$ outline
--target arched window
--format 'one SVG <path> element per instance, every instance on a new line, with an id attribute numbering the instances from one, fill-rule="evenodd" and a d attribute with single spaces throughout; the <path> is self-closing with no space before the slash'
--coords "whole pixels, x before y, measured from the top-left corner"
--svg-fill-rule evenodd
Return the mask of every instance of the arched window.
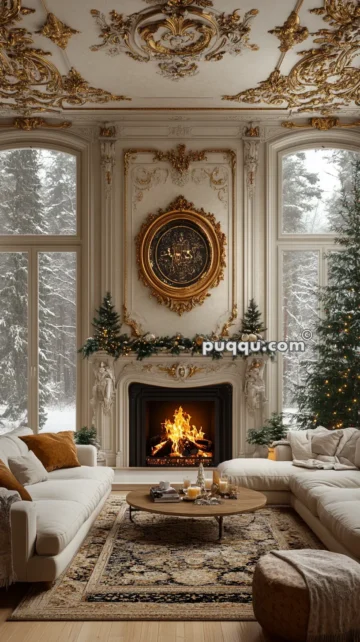
<path id="1" fill-rule="evenodd" d="M 272 396 L 274 409 L 281 407 L 290 414 L 295 411 L 294 392 L 303 381 L 307 369 L 315 357 L 313 350 L 316 340 L 314 324 L 319 313 L 318 286 L 327 283 L 327 252 L 340 250 L 334 243 L 342 189 L 348 190 L 352 179 L 353 162 L 360 157 L 360 150 L 346 148 L 336 142 L 337 146 L 305 143 L 302 148 L 286 148 L 286 140 L 274 144 L 270 156 L 276 167 L 276 155 L 278 159 L 278 192 L 274 191 L 274 197 L 269 208 L 272 215 L 270 226 L 273 235 L 269 239 L 269 252 L 271 279 L 270 295 L 278 305 L 271 303 L 271 331 L 281 339 L 292 341 L 305 340 L 306 352 L 287 352 L 278 359 L 279 376 L 277 385 L 273 383 Z M 276 246 L 276 254 L 272 253 Z"/>
<path id="2" fill-rule="evenodd" d="M 26 424 L 35 429 L 57 430 L 76 429 L 76 420 L 77 276 L 78 255 L 80 248 L 77 214 L 78 172 L 78 155 L 54 149 L 23 147 L 0 150 L 0 434 Z"/>

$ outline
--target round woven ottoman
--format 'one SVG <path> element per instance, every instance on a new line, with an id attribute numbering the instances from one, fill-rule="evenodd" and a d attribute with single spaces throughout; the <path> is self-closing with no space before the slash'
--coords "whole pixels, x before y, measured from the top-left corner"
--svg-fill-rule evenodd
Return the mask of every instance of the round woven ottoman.
<path id="1" fill-rule="evenodd" d="M 273 636 L 291 642 L 302 642 L 306 641 L 310 605 L 309 596 L 305 582 L 301 575 L 289 564 L 285 561 L 269 554 L 261 557 L 256 567 L 253 582 L 253 608 L 256 619 L 266 632 Z"/>

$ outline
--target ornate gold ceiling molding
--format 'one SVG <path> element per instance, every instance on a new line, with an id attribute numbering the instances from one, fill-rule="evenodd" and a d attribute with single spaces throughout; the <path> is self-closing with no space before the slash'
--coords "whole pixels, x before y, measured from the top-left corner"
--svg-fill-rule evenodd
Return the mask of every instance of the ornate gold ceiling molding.
<path id="1" fill-rule="evenodd" d="M 316 129 L 322 131 L 327 131 L 334 128 L 349 128 L 360 127 L 360 120 L 355 121 L 351 123 L 341 123 L 338 117 L 316 117 L 314 118 L 310 118 L 307 123 L 302 124 L 300 123 L 289 121 L 285 121 L 281 123 L 282 127 L 290 129 Z"/>
<path id="2" fill-rule="evenodd" d="M 293 67 L 288 75 L 281 74 L 280 67 L 286 54 L 283 52 L 276 68 L 265 81 L 260 82 L 258 87 L 249 89 L 232 96 L 223 96 L 223 100 L 257 104 L 264 103 L 272 105 L 282 105 L 286 103 L 288 108 L 295 109 L 299 112 L 314 111 L 327 115 L 338 108 L 355 104 L 360 106 L 360 75 L 358 67 L 352 66 L 352 62 L 360 54 L 360 6 L 352 0 L 324 0 L 324 7 L 312 9 L 311 12 L 322 16 L 331 28 L 319 30 L 313 34 L 315 44 L 321 46 L 300 52 L 301 59 Z"/>
<path id="3" fill-rule="evenodd" d="M 285 53 L 298 44 L 308 38 L 309 32 L 307 28 L 301 26 L 298 11 L 299 9 L 292 11 L 288 18 L 282 26 L 279 26 L 269 32 L 277 37 L 281 43 L 279 47 L 280 51 Z"/>
<path id="4" fill-rule="evenodd" d="M 80 33 L 79 31 L 70 27 L 57 18 L 54 14 L 50 12 L 47 15 L 46 21 L 40 30 L 34 32 L 48 38 L 58 46 L 62 49 L 66 49 L 70 38 L 74 35 Z"/>
<path id="5" fill-rule="evenodd" d="M 239 55 L 245 47 L 257 51 L 257 46 L 249 43 L 250 23 L 258 13 L 257 9 L 249 10 L 242 19 L 237 10 L 230 14 L 221 13 L 215 9 L 208 11 L 207 7 L 213 7 L 213 2 L 202 0 L 195 1 L 185 0 L 169 0 L 162 3 L 158 2 L 153 6 L 127 16 L 120 14 L 114 10 L 110 12 L 109 19 L 97 9 L 90 10 L 100 29 L 101 44 L 93 45 L 90 49 L 94 51 L 105 50 L 108 54 L 113 56 L 124 53 L 139 62 L 149 62 L 154 59 L 158 62 L 159 74 L 172 80 L 176 80 L 198 74 L 198 61 L 221 61 L 225 54 Z"/>
<path id="6" fill-rule="evenodd" d="M 27 116 L 37 112 L 49 112 L 58 111 L 67 106 L 81 106 L 87 103 L 96 103 L 103 104 L 114 101 L 131 100 L 124 96 L 113 95 L 109 92 L 91 86 L 75 69 L 71 68 L 67 75 L 61 75 L 57 68 L 47 57 L 52 54 L 41 49 L 32 47 L 34 41 L 30 32 L 23 28 L 12 28 L 15 22 L 34 10 L 21 7 L 21 0 L 9 0 L 9 8 L 4 2 L 0 2 L 0 108 L 6 108 L 19 111 Z"/>
<path id="7" fill-rule="evenodd" d="M 67 129 L 73 124 L 69 121 L 64 121 L 57 123 L 50 122 L 46 121 L 42 118 L 36 117 L 32 117 L 24 118 L 18 117 L 13 120 L 12 123 L 8 124 L 1 123 L 0 128 L 7 129 L 11 127 L 17 129 L 24 131 L 31 131 L 42 128 L 45 129 Z"/>

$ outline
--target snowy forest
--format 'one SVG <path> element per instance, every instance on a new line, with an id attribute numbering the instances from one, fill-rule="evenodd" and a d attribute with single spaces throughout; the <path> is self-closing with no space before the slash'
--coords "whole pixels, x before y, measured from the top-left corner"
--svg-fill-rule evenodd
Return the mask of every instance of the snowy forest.
<path id="1" fill-rule="evenodd" d="M 323 234 L 330 233 L 337 222 L 341 189 L 348 191 L 349 183 L 352 174 L 351 165 L 358 153 L 339 149 L 312 149 L 283 156 L 283 184 L 282 203 L 283 212 L 282 221 L 284 234 Z M 305 241 L 305 249 L 283 250 L 283 338 L 287 340 L 301 340 L 303 330 L 314 331 L 314 323 L 319 313 L 318 298 L 319 272 L 319 252 L 315 249 L 307 249 Z M 283 405 L 285 410 L 293 410 L 293 398 L 295 390 L 303 382 L 306 368 L 310 367 L 314 356 L 312 349 L 316 340 L 315 334 L 307 343 L 306 353 L 292 353 L 284 355 Z"/>
<path id="2" fill-rule="evenodd" d="M 75 429 L 76 355 L 76 252 L 44 251 L 40 248 L 37 265 L 38 273 L 38 313 L 39 405 L 38 414 L 39 428 L 48 430 Z M 76 233 L 76 156 L 58 151 L 26 148 L 0 151 L 0 235 L 72 235 Z M 30 300 L 30 251 L 19 251 L 6 250 L 0 252 L 0 433 L 28 423 L 28 405 L 29 389 L 29 354 L 30 338 L 28 332 L 28 320 L 36 302 Z"/>

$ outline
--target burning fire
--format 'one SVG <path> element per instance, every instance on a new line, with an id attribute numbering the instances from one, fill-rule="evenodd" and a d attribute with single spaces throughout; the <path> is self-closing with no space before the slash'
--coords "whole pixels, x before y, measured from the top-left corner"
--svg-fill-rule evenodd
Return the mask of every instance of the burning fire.
<path id="1" fill-rule="evenodd" d="M 162 442 L 152 448 L 151 456 L 155 456 L 171 441 L 171 451 L 168 457 L 182 457 L 187 456 L 183 453 L 188 449 L 193 450 L 197 448 L 196 457 L 212 458 L 212 453 L 206 451 L 209 444 L 212 444 L 206 438 L 201 426 L 199 430 L 195 426 L 190 424 L 191 416 L 179 406 L 179 409 L 175 410 L 173 423 L 167 418 L 162 425 Z"/>

